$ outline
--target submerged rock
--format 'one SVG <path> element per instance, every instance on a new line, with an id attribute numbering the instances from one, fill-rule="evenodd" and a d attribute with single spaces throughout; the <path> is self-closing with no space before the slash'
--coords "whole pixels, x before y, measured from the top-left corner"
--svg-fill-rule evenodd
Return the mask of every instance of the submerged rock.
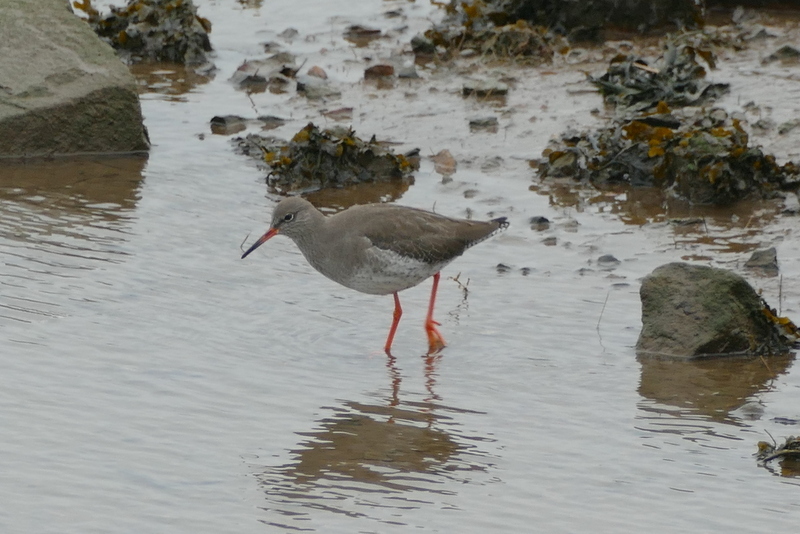
<path id="1" fill-rule="evenodd" d="M 498 97 L 507 95 L 509 88 L 508 84 L 495 80 L 488 79 L 490 80 L 470 80 L 465 82 L 462 87 L 462 95 L 466 97 L 474 95 L 480 98 L 491 97 Z"/>
<path id="2" fill-rule="evenodd" d="M 478 117 L 469 119 L 468 123 L 470 132 L 486 131 L 492 133 L 498 133 L 499 125 L 497 117 L 491 116 L 489 117 Z"/>
<path id="3" fill-rule="evenodd" d="M 219 115 L 213 117 L 210 121 L 211 132 L 218 135 L 231 135 L 247 129 L 247 121 L 243 117 L 235 115 Z"/>
<path id="4" fill-rule="evenodd" d="M 772 62 L 779 61 L 785 64 L 791 64 L 795 65 L 800 63 L 800 50 L 797 48 L 790 45 L 784 45 L 773 53 L 766 57 L 762 62 L 764 65 Z"/>
<path id="5" fill-rule="evenodd" d="M 619 260 L 614 256 L 610 254 L 606 254 L 601 256 L 597 260 L 597 265 L 600 269 L 605 270 L 613 270 L 621 264 L 620 260 Z"/>
<path id="6" fill-rule="evenodd" d="M 636 345 L 636 353 L 641 356 L 655 356 L 682 359 L 737 355 L 762 355 L 783 353 L 789 349 L 792 341 L 779 326 L 779 321 L 751 286 L 741 276 L 726 270 L 683 263 L 671 263 L 658 268 L 645 278 L 641 286 L 642 314 L 643 327 Z"/>
<path id="7" fill-rule="evenodd" d="M 295 78 L 297 73 L 296 58 L 292 55 L 284 52 L 274 54 L 267 59 L 249 60 L 242 63 L 228 80 L 239 89 L 251 93 L 259 93 L 268 90 L 274 94 L 281 94 L 287 92 L 290 84 Z"/>
<path id="8" fill-rule="evenodd" d="M 529 219 L 530 229 L 537 231 L 544 231 L 550 229 L 550 220 L 543 216 L 534 216 Z"/>

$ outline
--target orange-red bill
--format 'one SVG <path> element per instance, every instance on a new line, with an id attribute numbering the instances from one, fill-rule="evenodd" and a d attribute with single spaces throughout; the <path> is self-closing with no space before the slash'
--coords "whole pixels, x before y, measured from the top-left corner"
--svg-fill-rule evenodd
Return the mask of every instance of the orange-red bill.
<path id="1" fill-rule="evenodd" d="M 241 257 L 242 260 L 247 256 L 253 251 L 265 242 L 280 232 L 276 228 L 271 228 L 260 238 L 246 251 L 244 253 Z"/>

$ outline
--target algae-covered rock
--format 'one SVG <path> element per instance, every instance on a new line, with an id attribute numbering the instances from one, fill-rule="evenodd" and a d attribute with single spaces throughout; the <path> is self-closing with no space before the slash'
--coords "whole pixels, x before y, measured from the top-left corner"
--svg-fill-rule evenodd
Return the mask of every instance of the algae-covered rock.
<path id="1" fill-rule="evenodd" d="M 610 28 L 632 31 L 642 31 L 683 28 L 693 28 L 702 25 L 703 13 L 702 6 L 694 0 L 477 0 L 468 1 L 451 0 L 445 7 L 447 14 L 444 21 L 425 35 L 437 44 L 447 46 L 446 42 L 457 42 L 450 38 L 442 40 L 438 37 L 461 35 L 463 42 L 472 41 L 468 46 L 475 49 L 492 50 L 531 50 L 525 55 L 538 55 L 539 43 L 551 44 L 553 35 L 567 35 L 571 41 L 584 40 L 602 40 L 605 29 Z M 547 34 L 543 40 L 534 36 L 529 30 L 540 31 L 542 35 Z M 508 44 L 499 46 L 488 44 L 493 40 L 503 41 Z"/>
<path id="2" fill-rule="evenodd" d="M 680 359 L 689 359 L 713 356 L 777 354 L 787 351 L 793 341 L 781 327 L 780 321 L 765 304 L 748 282 L 738 275 L 726 270 L 683 263 L 670 263 L 656 269 L 643 280 L 640 292 L 642 303 L 642 329 L 636 347 L 639 356 L 659 356 Z"/>
<path id="3" fill-rule="evenodd" d="M 92 7 L 91 0 L 85 0 L 75 3 L 76 7 L 84 11 L 88 16 L 88 22 L 97 34 L 115 48 L 123 59 L 131 64 L 143 61 L 159 61 L 193 65 L 201 65 L 209 62 L 206 53 L 212 50 L 208 34 L 211 30 L 211 22 L 198 15 L 192 0 L 129 0 L 126 6 L 122 8 L 111 6 L 109 15 L 102 14 Z"/>
<path id="4" fill-rule="evenodd" d="M 308 191 L 368 182 L 386 182 L 405 178 L 418 168 L 419 159 L 417 150 L 404 155 L 397 155 L 373 138 L 367 141 L 358 138 L 353 130 L 344 128 L 320 129 L 310 122 L 287 143 L 271 138 L 252 136 L 238 140 L 242 151 L 254 155 L 259 154 L 270 170 L 268 182 L 277 192 Z"/>
<path id="5" fill-rule="evenodd" d="M 747 198 L 770 198 L 782 191 L 791 191 L 800 188 L 800 169 L 792 161 L 780 166 L 772 155 L 764 153 L 760 147 L 749 145 L 749 136 L 738 119 L 732 118 L 722 109 L 699 109 L 677 113 L 662 102 L 653 111 L 625 118 L 619 117 L 607 126 L 594 131 L 580 132 L 569 131 L 549 143 L 538 166 L 540 177 L 570 177 L 600 185 L 615 183 L 660 187 L 695 204 L 726 205 Z"/>

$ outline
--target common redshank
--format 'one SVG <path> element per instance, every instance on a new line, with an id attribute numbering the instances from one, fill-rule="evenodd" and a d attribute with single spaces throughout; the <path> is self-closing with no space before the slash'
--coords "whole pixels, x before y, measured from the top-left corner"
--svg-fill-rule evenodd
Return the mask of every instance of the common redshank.
<path id="1" fill-rule="evenodd" d="M 432 275 L 433 285 L 425 324 L 430 354 L 440 351 L 446 344 L 436 326 L 440 324 L 433 319 L 434 306 L 441 269 L 463 253 L 468 248 L 488 238 L 510 225 L 504 216 L 490 221 L 475 221 L 451 218 L 419 209 L 389 204 L 357 205 L 328 217 L 307 201 L 299 197 L 289 197 L 278 203 L 274 210 L 269 230 L 242 255 L 242 259 L 276 234 L 284 234 L 293 240 L 311 266 L 330 279 L 349 288 L 365 293 L 380 295 L 394 294 L 393 320 L 384 349 L 389 354 L 402 313 L 398 292 L 417 285 Z"/>

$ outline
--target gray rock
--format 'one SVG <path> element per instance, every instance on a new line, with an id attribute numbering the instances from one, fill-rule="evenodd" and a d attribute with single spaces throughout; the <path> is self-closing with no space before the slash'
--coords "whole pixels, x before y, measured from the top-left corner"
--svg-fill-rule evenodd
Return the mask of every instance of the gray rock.
<path id="1" fill-rule="evenodd" d="M 670 263 L 656 269 L 644 279 L 640 290 L 643 327 L 636 345 L 636 353 L 641 356 L 656 356 L 685 359 L 727 355 L 751 355 L 767 353 L 779 353 L 787 350 L 788 344 L 763 313 L 764 304 L 753 288 L 739 275 L 722 269 L 678 263 Z"/>
<path id="2" fill-rule="evenodd" d="M 297 92 L 303 95 L 310 100 L 336 99 L 341 97 L 341 91 L 331 86 L 328 80 L 324 80 L 313 76 L 303 75 L 297 77 Z"/>
<path id="3" fill-rule="evenodd" d="M 780 61 L 784 63 L 797 63 L 800 59 L 800 50 L 790 45 L 784 45 L 772 54 L 766 57 L 761 63 L 765 64 L 776 61 Z"/>
<path id="4" fill-rule="evenodd" d="M 597 265 L 600 269 L 605 270 L 612 270 L 619 266 L 621 262 L 617 258 L 610 254 L 606 254 L 599 257 L 597 261 Z"/>
<path id="5" fill-rule="evenodd" d="M 481 131 L 487 131 L 491 133 L 497 133 L 499 126 L 497 117 L 491 116 L 486 117 L 477 117 L 469 119 L 469 128 L 471 132 Z"/>
<path id="6" fill-rule="evenodd" d="M 221 115 L 212 117 L 210 124 L 212 133 L 219 135 L 231 135 L 247 129 L 247 121 L 243 117 L 235 115 Z"/>
<path id="7" fill-rule="evenodd" d="M 758 250 L 753 253 L 750 258 L 745 264 L 745 268 L 764 276 L 773 277 L 779 275 L 779 269 L 777 261 L 777 252 L 775 247 L 763 250 Z"/>
<path id="8" fill-rule="evenodd" d="M 133 77 L 111 48 L 97 37 L 86 23 L 72 13 L 64 0 L 16 0 L 12 2 L 0 2 L 0 26 L 2 33 L 0 60 L 0 156 L 33 156 L 90 153 L 123 153 L 147 151 L 149 144 Z"/>
<path id="9" fill-rule="evenodd" d="M 785 135 L 787 134 L 799 126 L 800 126 L 800 119 L 793 119 L 782 123 L 778 127 L 778 133 L 781 135 Z"/>
<path id="10" fill-rule="evenodd" d="M 546 230 L 550 228 L 550 220 L 543 216 L 534 216 L 529 219 L 530 226 L 532 230 L 541 231 Z"/>
<path id="11" fill-rule="evenodd" d="M 462 90 L 463 96 L 467 96 L 474 95 L 478 97 L 488 97 L 492 96 L 496 97 L 508 95 L 509 87 L 507 84 L 496 80 L 488 79 L 490 80 L 468 81 L 463 85 Z"/>

